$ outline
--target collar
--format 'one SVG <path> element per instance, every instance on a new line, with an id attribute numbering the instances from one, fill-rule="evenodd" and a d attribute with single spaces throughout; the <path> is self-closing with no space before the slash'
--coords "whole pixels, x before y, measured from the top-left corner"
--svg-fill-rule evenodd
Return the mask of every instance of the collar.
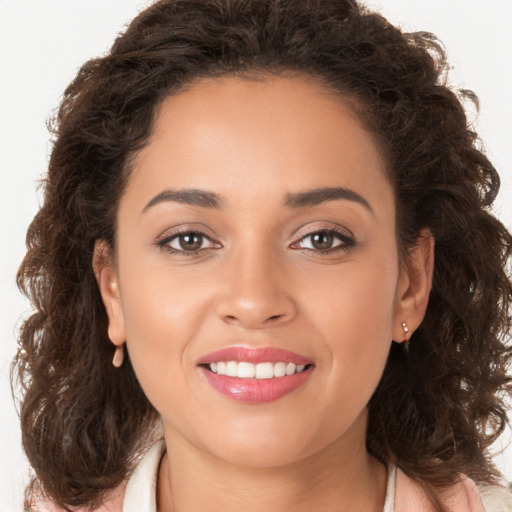
<path id="1" fill-rule="evenodd" d="M 157 482 L 160 462 L 165 451 L 165 441 L 161 439 L 151 447 L 141 459 L 127 483 L 123 505 L 122 512 L 157 512 L 156 505 L 156 498 Z M 388 469 L 386 496 L 383 512 L 409 512 L 413 510 L 417 512 L 430 512 L 434 510 L 420 484 L 406 476 L 401 470 L 392 464 Z M 444 496 L 446 504 L 450 507 L 450 512 L 485 512 L 478 490 L 473 481 L 466 477 L 462 477 L 460 481 L 449 488 Z"/>
<path id="2" fill-rule="evenodd" d="M 162 438 L 152 446 L 141 459 L 136 467 L 127 484 L 124 498 L 122 512 L 156 512 L 156 496 L 157 484 L 160 462 L 165 450 L 165 443 Z"/>

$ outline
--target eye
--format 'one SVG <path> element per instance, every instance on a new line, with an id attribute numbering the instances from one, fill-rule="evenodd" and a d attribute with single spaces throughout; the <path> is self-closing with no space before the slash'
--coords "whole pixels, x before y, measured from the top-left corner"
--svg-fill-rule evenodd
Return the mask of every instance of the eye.
<path id="1" fill-rule="evenodd" d="M 213 248 L 220 247 L 220 244 L 217 244 L 210 239 L 206 234 L 196 231 L 186 231 L 169 236 L 167 236 L 158 242 L 158 245 L 169 252 L 174 254 L 178 253 L 185 254 L 196 254 L 203 250 Z"/>
<path id="2" fill-rule="evenodd" d="M 355 241 L 351 235 L 332 229 L 323 229 L 310 233 L 303 237 L 297 242 L 291 248 L 304 249 L 324 254 L 340 250 L 345 250 L 354 245 Z"/>

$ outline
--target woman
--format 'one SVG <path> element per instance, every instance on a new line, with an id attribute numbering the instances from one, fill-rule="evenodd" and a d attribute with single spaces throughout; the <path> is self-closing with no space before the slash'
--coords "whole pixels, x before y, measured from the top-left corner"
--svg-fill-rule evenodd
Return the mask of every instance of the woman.
<path id="1" fill-rule="evenodd" d="M 87 62 L 66 92 L 58 117 L 43 206 L 29 229 L 27 254 L 18 279 L 36 308 L 22 328 L 17 365 L 26 389 L 21 412 L 24 446 L 36 475 L 26 506 L 70 509 L 160 511 L 235 510 L 484 510 L 483 502 L 501 500 L 497 472 L 485 451 L 506 425 L 503 393 L 509 391 L 510 352 L 501 339 L 509 333 L 510 281 L 506 271 L 511 245 L 510 234 L 487 210 L 498 191 L 499 178 L 469 129 L 459 100 L 439 79 L 446 67 L 440 46 L 428 35 L 406 35 L 351 1 L 217 1 L 163 0 L 140 14 L 104 58 Z"/>

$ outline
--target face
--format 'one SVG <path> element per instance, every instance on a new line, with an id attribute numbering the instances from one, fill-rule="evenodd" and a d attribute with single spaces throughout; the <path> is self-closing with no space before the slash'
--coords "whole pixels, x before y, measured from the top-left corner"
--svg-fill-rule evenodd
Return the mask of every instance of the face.
<path id="1" fill-rule="evenodd" d="M 394 196 L 377 145 L 344 101 L 319 84 L 305 78 L 270 77 L 262 81 L 245 81 L 233 78 L 203 81 L 162 103 L 149 144 L 136 156 L 132 175 L 120 201 L 115 264 L 96 270 L 110 320 L 109 335 L 114 344 L 125 344 L 141 386 L 162 417 L 166 438 L 230 463 L 262 467 L 293 463 L 333 446 L 350 447 L 364 445 L 367 403 L 381 378 L 392 339 L 403 340 L 400 324 L 405 319 L 413 329 L 421 315 L 413 307 L 411 278 L 400 264 L 397 251 Z"/>

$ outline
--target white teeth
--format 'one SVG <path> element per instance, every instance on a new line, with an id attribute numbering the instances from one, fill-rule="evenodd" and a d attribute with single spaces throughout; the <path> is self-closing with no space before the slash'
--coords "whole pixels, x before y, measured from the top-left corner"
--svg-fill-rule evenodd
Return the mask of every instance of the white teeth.
<path id="1" fill-rule="evenodd" d="M 226 375 L 232 377 L 236 377 L 237 375 L 238 366 L 237 362 L 233 361 L 230 361 L 226 363 Z"/>
<path id="2" fill-rule="evenodd" d="M 240 378 L 254 378 L 255 376 L 255 365 L 251 363 L 245 362 L 239 362 L 238 365 L 237 376 Z"/>
<path id="3" fill-rule="evenodd" d="M 288 363 L 286 366 L 286 375 L 293 375 L 296 371 L 296 365 L 293 363 Z"/>
<path id="4" fill-rule="evenodd" d="M 214 373 L 231 377 L 250 379 L 254 378 L 259 379 L 265 379 L 278 378 L 295 374 L 304 371 L 306 365 L 296 365 L 293 363 L 278 362 L 276 363 L 266 362 L 255 364 L 249 362 L 223 361 L 209 363 L 209 369 Z"/>
<path id="5" fill-rule="evenodd" d="M 274 364 L 274 377 L 284 377 L 286 374 L 286 363 L 282 362 L 281 362 Z"/>
<path id="6" fill-rule="evenodd" d="M 267 362 L 265 363 L 258 363 L 256 366 L 255 378 L 258 379 L 269 379 L 274 377 L 274 366 L 271 362 Z"/>

